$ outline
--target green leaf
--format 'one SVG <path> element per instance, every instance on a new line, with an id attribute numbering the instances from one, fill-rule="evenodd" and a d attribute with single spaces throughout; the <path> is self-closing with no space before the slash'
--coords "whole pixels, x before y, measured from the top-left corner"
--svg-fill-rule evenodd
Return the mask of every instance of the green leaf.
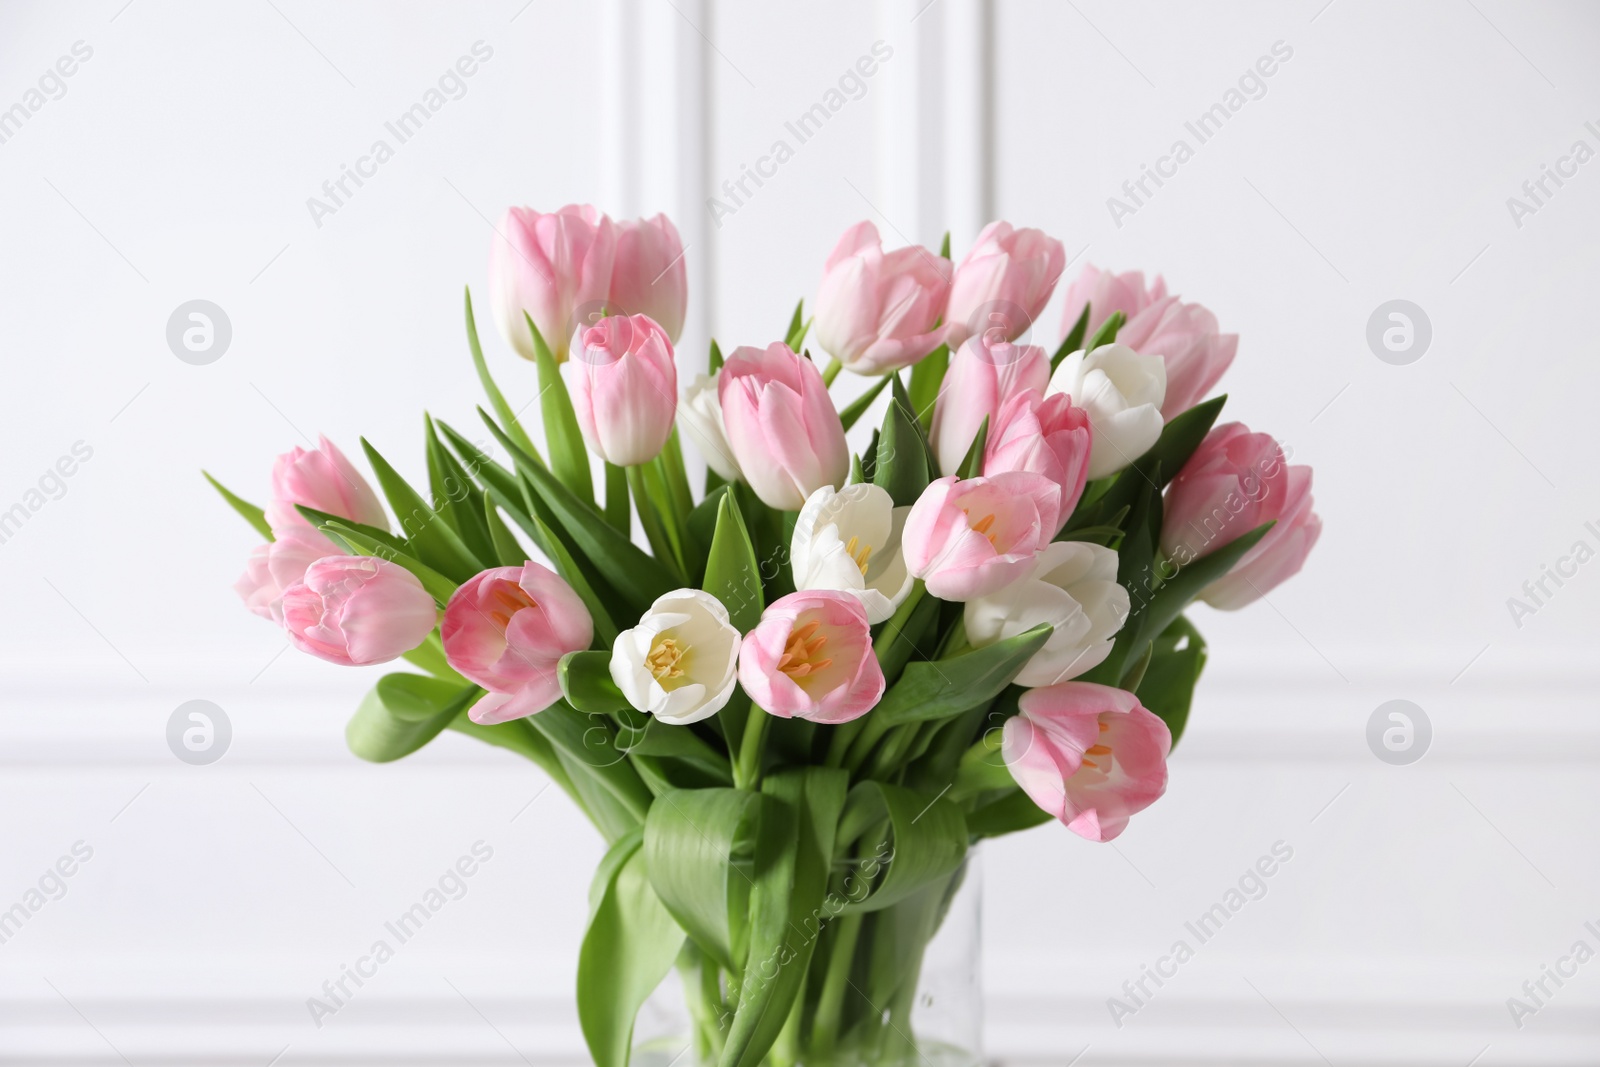
<path id="1" fill-rule="evenodd" d="M 362 437 L 361 444 L 406 538 L 407 551 L 424 564 L 458 583 L 467 581 L 483 568 L 463 542 L 459 535 L 398 473 L 366 439 Z"/>
<path id="2" fill-rule="evenodd" d="M 558 663 L 557 674 L 561 690 L 568 703 L 578 711 L 591 714 L 610 714 L 632 707 L 612 679 L 609 668 L 611 657 L 610 651 L 578 651 L 565 654 Z"/>
<path id="3" fill-rule="evenodd" d="M 605 466 L 605 504 L 604 513 L 607 521 L 620 533 L 627 535 L 631 534 L 631 508 L 626 469 L 607 462 Z"/>
<path id="4" fill-rule="evenodd" d="M 525 311 L 524 317 L 533 339 L 539 381 L 541 409 L 551 469 L 559 480 L 580 500 L 592 504 L 594 499 L 592 478 L 588 456 L 570 396 L 555 359 L 535 324 Z"/>
<path id="5" fill-rule="evenodd" d="M 1141 635 L 1145 641 L 1164 632 L 1205 588 L 1231 571 L 1235 564 L 1269 532 L 1274 523 L 1268 522 L 1215 550 L 1184 565 L 1156 591 L 1141 619 Z"/>
<path id="6" fill-rule="evenodd" d="M 1176 416 L 1165 425 L 1157 442 L 1141 459 L 1140 463 L 1151 469 L 1158 466 L 1164 474 L 1161 482 L 1164 486 L 1178 475 L 1212 428 L 1228 397 L 1224 394 L 1198 404 Z"/>
<path id="7" fill-rule="evenodd" d="M 724 362 L 723 354 L 715 338 L 710 340 L 708 356 L 708 376 L 715 378 L 718 374 Z"/>
<path id="8" fill-rule="evenodd" d="M 926 795 L 892 784 L 871 780 L 858 783 L 850 792 L 836 846 L 841 849 L 854 842 L 844 838 L 851 824 L 864 830 L 887 820 L 893 849 L 869 893 L 854 898 L 844 912 L 876 911 L 892 906 L 953 873 L 967 857 L 968 832 L 961 809 L 945 797 Z"/>
<path id="9" fill-rule="evenodd" d="M 388 675 L 364 697 L 346 728 L 346 740 L 350 751 L 359 758 L 373 762 L 388 762 L 410 754 L 425 745 L 452 723 L 483 691 L 475 685 L 461 687 L 419 675 Z M 454 697 L 445 698 L 446 689 L 454 690 Z"/>
<path id="10" fill-rule="evenodd" d="M 1076 322 L 1064 339 L 1051 359 L 1051 367 L 1053 371 L 1070 353 L 1082 349 L 1090 314 L 1090 306 L 1086 303 Z"/>
<path id="11" fill-rule="evenodd" d="M 617 800 L 636 822 L 642 822 L 653 798 L 629 760 L 627 752 L 618 746 L 616 728 L 607 716 L 582 713 L 562 700 L 526 719 L 565 757 L 564 764 L 575 779 L 586 776 L 596 781 Z"/>
<path id="12" fill-rule="evenodd" d="M 908 402 L 902 400 L 903 393 L 896 376 L 892 376 L 896 395 L 892 398 L 881 429 L 873 471 L 873 483 L 889 492 L 896 507 L 913 505 L 932 479 L 932 471 L 922 433 Z"/>
<path id="13" fill-rule="evenodd" d="M 1126 315 L 1120 311 L 1116 311 L 1109 316 L 1086 342 L 1083 347 L 1085 351 L 1091 352 L 1097 348 L 1114 342 L 1121 327 L 1126 321 Z"/>
<path id="14" fill-rule="evenodd" d="M 930 431 L 935 407 L 950 362 L 950 352 L 947 346 L 941 345 L 926 357 L 914 364 L 911 370 L 908 396 L 924 432 Z"/>
<path id="15" fill-rule="evenodd" d="M 455 530 L 470 553 L 475 556 L 480 567 L 485 568 L 495 565 L 497 556 L 484 515 L 484 495 L 469 474 L 441 444 L 432 419 L 427 418 L 426 425 L 427 461 L 432 499 L 441 517 Z"/>
<path id="16" fill-rule="evenodd" d="M 490 374 L 482 351 L 477 330 L 469 286 L 465 291 L 465 313 L 470 352 L 481 384 L 492 406 L 505 424 L 510 435 L 529 453 L 536 454 L 534 446 Z"/>
<path id="17" fill-rule="evenodd" d="M 956 475 L 962 479 L 970 479 L 982 475 L 984 457 L 989 429 L 989 417 L 986 413 L 973 441 L 963 459 Z"/>
<path id="18" fill-rule="evenodd" d="M 659 796 L 646 819 L 644 830 L 644 860 L 653 887 L 668 910 L 694 941 L 729 971 L 737 971 L 743 964 L 748 932 L 749 901 L 762 795 L 741 790 L 719 788 L 670 791 Z"/>
<path id="19" fill-rule="evenodd" d="M 756 552 L 734 496 L 725 492 L 718 507 L 716 526 L 707 560 L 703 590 L 715 596 L 729 612 L 730 620 L 741 634 L 749 632 L 759 622 L 764 606 L 761 578 Z"/>
<path id="20" fill-rule="evenodd" d="M 951 257 L 951 236 L 950 231 L 946 230 L 943 236 L 939 252 L 940 257 L 948 261 Z"/>
<path id="21" fill-rule="evenodd" d="M 1040 825 L 1051 820 L 1053 816 L 1036 805 L 1029 796 L 1019 790 L 991 803 L 980 807 L 966 816 L 967 827 L 974 841 L 986 838 L 1006 835 Z"/>
<path id="22" fill-rule="evenodd" d="M 718 751 L 701 738 L 691 727 L 667 724 L 652 716 L 649 720 L 642 738 L 637 741 L 631 750 L 631 754 L 669 759 L 694 768 L 724 784 L 731 784 L 732 778 L 730 761 L 726 753 Z M 728 707 L 722 714 L 728 714 Z"/>
<path id="23" fill-rule="evenodd" d="M 870 715 L 879 729 L 899 724 L 943 719 L 988 702 L 1002 691 L 1050 636 L 1053 627 L 1042 624 L 1024 633 L 948 659 L 911 662 Z"/>
<path id="24" fill-rule="evenodd" d="M 489 532 L 495 559 L 499 566 L 510 566 L 521 567 L 528 559 L 527 553 L 501 518 L 494 500 L 485 493 L 483 500 L 485 525 Z"/>
<path id="25" fill-rule="evenodd" d="M 799 352 L 806 330 L 806 326 L 803 316 L 803 299 L 797 303 L 785 334 L 786 343 L 792 351 Z"/>
<path id="26" fill-rule="evenodd" d="M 941 604 L 936 598 L 925 595 L 925 587 L 921 579 L 915 579 L 912 590 L 880 632 L 874 643 L 874 649 L 888 684 L 892 685 L 898 680 L 906 665 L 925 646 L 934 647 L 932 629 L 936 626 Z"/>
<path id="27" fill-rule="evenodd" d="M 756 848 L 754 880 L 750 902 L 750 944 L 738 995 L 738 1004 L 725 1041 L 720 1067 L 758 1067 L 779 1034 L 804 983 L 816 942 L 834 850 L 834 833 L 847 796 L 848 774 L 840 769 L 810 766 L 782 769 L 763 780 L 762 792 L 766 796 Z"/>
<path id="28" fill-rule="evenodd" d="M 840 413 L 841 424 L 846 431 L 850 430 L 887 386 L 890 379 L 890 375 L 883 375 L 876 383 L 850 403 Z"/>
<path id="29" fill-rule="evenodd" d="M 1180 614 L 1152 644 L 1153 653 L 1148 666 L 1135 690 L 1143 705 L 1168 724 L 1174 747 L 1183 734 L 1191 708 L 1193 695 L 1207 658 L 1207 644 L 1189 620 Z"/>
<path id="30" fill-rule="evenodd" d="M 394 549 L 384 542 L 374 539 L 366 531 L 371 528 L 357 528 L 359 524 L 348 524 L 335 520 L 320 525 L 320 530 L 338 544 L 342 544 L 351 554 L 376 557 L 406 568 L 416 577 L 441 608 L 447 605 L 458 584 L 412 557 L 408 553 Z"/>
<path id="31" fill-rule="evenodd" d="M 628 1067 L 635 1019 L 640 1008 L 669 972 L 682 947 L 685 935 L 652 889 L 641 848 L 643 834 L 636 832 L 616 841 L 599 867 L 591 890 L 592 912 L 579 954 L 577 986 L 578 1015 L 585 1039 L 596 1067 Z"/>
<path id="32" fill-rule="evenodd" d="M 247 501 L 233 493 L 207 472 L 202 470 L 202 474 L 206 479 L 228 504 L 268 541 L 274 541 L 273 534 L 265 518 L 263 509 Z"/>

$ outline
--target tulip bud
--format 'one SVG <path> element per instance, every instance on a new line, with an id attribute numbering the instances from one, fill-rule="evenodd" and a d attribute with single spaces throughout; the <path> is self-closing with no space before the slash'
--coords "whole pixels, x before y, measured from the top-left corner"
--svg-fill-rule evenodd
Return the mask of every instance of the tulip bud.
<path id="1" fill-rule="evenodd" d="M 645 315 L 618 316 L 578 330 L 571 360 L 562 368 L 583 437 L 592 452 L 618 467 L 646 463 L 660 453 L 673 429 L 677 397 L 676 367 L 671 342 L 660 326 Z"/>
<path id="2" fill-rule="evenodd" d="M 664 213 L 650 218 L 615 222 L 616 249 L 609 290 L 608 309 L 612 314 L 646 315 L 659 324 L 674 345 L 681 339 L 688 301 L 685 251 L 677 229 Z"/>
<path id="3" fill-rule="evenodd" d="M 1073 352 L 1059 364 L 1046 391 L 1048 395 L 1065 394 L 1088 414 L 1092 439 L 1088 475 L 1090 479 L 1105 477 L 1130 465 L 1157 442 L 1164 424 L 1160 411 L 1165 395 L 1165 365 L 1159 356 L 1141 354 L 1125 345 L 1112 343 L 1088 352 Z"/>
<path id="4" fill-rule="evenodd" d="M 851 721 L 871 711 L 885 691 L 886 681 L 874 650 L 865 608 L 857 597 L 840 591 L 812 590 L 788 594 L 767 607 L 756 627 L 745 637 L 740 651 L 739 682 L 757 706 L 781 718 L 800 718 L 831 725 Z"/>
<path id="5" fill-rule="evenodd" d="M 597 312 L 609 299 L 616 251 L 616 235 L 613 221 L 590 205 L 569 205 L 547 215 L 526 207 L 508 207 L 495 234 L 489 268 L 491 306 L 502 334 L 519 354 L 530 361 L 536 356 L 524 314 L 532 319 L 558 362 L 566 359 L 571 336 L 590 312 Z"/>
<path id="6" fill-rule="evenodd" d="M 378 497 L 365 479 L 340 450 L 324 436 L 319 438 L 319 448 L 310 450 L 297 447 L 277 458 L 272 472 L 272 498 L 265 509 L 265 516 L 276 537 L 292 529 L 311 531 L 325 547 L 324 556 L 339 551 L 296 510 L 297 504 L 370 526 L 387 529 L 388 521 Z"/>
<path id="7" fill-rule="evenodd" d="M 928 592 L 942 600 L 965 601 L 997 592 L 1028 572 L 1036 556 L 1059 528 L 1059 487 L 1041 474 L 1010 472 L 960 481 L 952 475 L 932 482 L 912 507 L 902 534 L 902 553 L 913 576 L 923 578 Z"/>
<path id="8" fill-rule="evenodd" d="M 457 589 L 447 605 L 441 627 L 442 644 L 450 666 L 489 692 L 468 711 L 470 720 L 487 726 L 531 715 L 549 707 L 562 696 L 556 667 L 564 654 L 589 648 L 593 638 L 593 620 L 578 594 L 565 581 L 543 565 L 529 561 L 521 567 L 498 567 L 479 573 Z"/>
<path id="9" fill-rule="evenodd" d="M 876 226 L 865 220 L 846 231 L 827 260 L 815 307 L 815 335 L 819 346 L 857 375 L 882 375 L 910 365 L 930 354 L 941 343 L 943 331 L 937 328 L 949 296 L 950 263 L 917 245 L 884 253 Z"/>
<path id="10" fill-rule="evenodd" d="M 327 556 L 336 554 L 329 539 L 308 527 L 293 527 L 276 534 L 276 540 L 257 546 L 250 554 L 246 571 L 233 586 L 253 614 L 282 624 L 281 602 L 284 590 L 302 581 L 311 564 Z"/>
<path id="11" fill-rule="evenodd" d="M 1009 471 L 1027 471 L 1043 475 L 1061 488 L 1059 517 L 1063 522 L 1071 515 L 1086 487 L 1093 438 L 1086 411 L 1073 406 L 1069 397 L 1059 394 L 1045 398 L 1031 392 L 1020 392 L 1008 400 L 989 429 L 982 472 L 988 477 Z"/>
<path id="12" fill-rule="evenodd" d="M 1169 487 L 1163 505 L 1162 550 L 1179 569 L 1269 521 L 1276 524 L 1224 577 L 1208 585 L 1199 597 L 1214 607 L 1232 610 L 1251 603 L 1300 570 L 1321 532 L 1321 519 L 1312 511 L 1311 470 L 1308 466 L 1289 466 L 1278 443 L 1269 435 L 1250 432 L 1243 424 L 1233 423 L 1213 428 Z"/>
<path id="13" fill-rule="evenodd" d="M 798 511 L 811 493 L 825 485 L 842 486 L 849 473 L 849 454 L 841 421 L 815 365 L 780 342 L 766 348 L 740 347 L 729 356 L 719 375 L 719 398 L 733 456 L 749 485 L 766 505 L 781 510 Z"/>
<path id="14" fill-rule="evenodd" d="M 1062 243 L 1036 229 L 1014 229 L 1009 223 L 998 221 L 985 226 L 957 268 L 952 283 L 946 317 L 947 342 L 954 351 L 971 336 L 985 336 L 992 341 L 1015 340 L 1027 332 L 1046 305 L 1066 264 Z"/>
<path id="15" fill-rule="evenodd" d="M 435 602 L 411 572 L 392 562 L 371 557 L 329 556 L 312 563 L 299 583 L 283 591 L 281 608 L 284 626 L 292 642 L 303 651 L 337 664 L 362 666 L 389 661 L 419 646 L 434 628 L 437 618 Z"/>
<path id="16" fill-rule="evenodd" d="M 990 419 L 990 437 L 994 437 L 1001 408 L 1016 395 L 1024 393 L 1042 396 L 1050 377 L 1049 356 L 1038 346 L 1020 346 L 1001 341 L 991 344 L 976 335 L 955 351 L 937 398 L 929 438 L 942 474 L 956 475 L 985 418 Z"/>

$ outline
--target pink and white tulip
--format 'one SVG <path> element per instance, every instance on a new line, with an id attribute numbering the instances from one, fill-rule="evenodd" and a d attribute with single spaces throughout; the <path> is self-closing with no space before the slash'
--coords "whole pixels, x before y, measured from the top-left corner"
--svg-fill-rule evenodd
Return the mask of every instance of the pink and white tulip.
<path id="1" fill-rule="evenodd" d="M 1038 552 L 1049 542 L 1059 527 L 1061 489 L 1042 474 L 1010 472 L 960 481 L 952 475 L 931 483 L 913 506 L 903 529 L 902 550 L 912 575 L 923 579 L 928 592 L 945 601 L 966 601 L 996 592 L 1028 573 Z"/>
<path id="2" fill-rule="evenodd" d="M 446 658 L 455 671 L 489 691 L 468 713 L 472 721 L 488 725 L 536 714 L 554 703 L 562 696 L 556 669 L 565 653 L 588 649 L 593 639 L 593 620 L 578 594 L 561 578 L 543 565 L 530 561 L 519 567 L 498 567 L 479 573 L 457 589 L 446 608 L 440 633 Z"/>
<path id="3" fill-rule="evenodd" d="M 943 332 L 938 326 L 949 296 L 951 265 L 922 246 L 911 246 L 884 253 L 877 227 L 865 220 L 846 231 L 827 260 L 815 310 L 815 335 L 819 347 L 840 361 L 846 369 L 861 375 L 882 375 L 910 365 L 930 354 L 942 342 Z"/>
<path id="4" fill-rule="evenodd" d="M 664 213 L 652 217 L 615 222 L 616 245 L 608 302 L 611 314 L 646 315 L 659 324 L 674 346 L 681 337 L 686 315 L 688 296 L 684 245 L 675 226 Z"/>
<path id="5" fill-rule="evenodd" d="M 1066 264 L 1062 243 L 1036 229 L 1017 229 L 1001 220 L 985 226 L 957 268 L 952 282 L 946 320 L 949 344 L 954 351 L 971 336 L 984 336 L 991 340 L 1015 340 L 1028 331 L 1046 305 Z"/>
<path id="6" fill-rule="evenodd" d="M 739 682 L 757 706 L 776 717 L 805 719 L 824 724 L 841 724 L 864 715 L 876 705 L 887 685 L 874 651 L 866 611 L 858 598 L 839 591 L 811 590 L 786 595 L 767 607 L 756 627 L 744 638 L 739 657 Z"/>
<path id="7" fill-rule="evenodd" d="M 1165 792 L 1171 735 L 1165 722 L 1142 706 L 1133 694 L 1107 686 L 1073 681 L 1030 690 L 1020 698 L 1020 711 L 1003 727 L 1002 756 L 1019 786 L 1038 805 L 1080 836 L 1095 841 L 1110 841 L 1123 832 L 1131 816 L 1152 805 Z"/>
<path id="8" fill-rule="evenodd" d="M 1118 332 L 1117 341 L 1145 354 L 1161 355 L 1167 367 L 1167 388 L 1161 412 L 1167 421 L 1204 399 L 1232 363 L 1237 352 L 1238 334 L 1221 334 L 1215 315 L 1200 304 L 1182 302 L 1177 296 L 1167 294 L 1164 280 L 1159 275 L 1147 290 L 1142 271 L 1116 275 L 1087 265 L 1067 289 L 1064 330 L 1071 330 L 1087 303 L 1091 310 L 1087 333 L 1092 334 L 1114 311 L 1121 311 L 1127 320 Z"/>
<path id="9" fill-rule="evenodd" d="M 590 450 L 615 466 L 631 466 L 648 462 L 661 452 L 673 428 L 677 404 L 677 376 L 672 344 L 664 329 L 649 317 L 615 315 L 577 331 L 571 360 L 562 367 L 580 429 Z"/>
<path id="10" fill-rule="evenodd" d="M 981 337 L 974 337 L 955 350 L 937 399 L 929 438 L 942 474 L 956 474 L 985 417 L 990 420 L 991 436 L 1002 407 L 1013 397 L 1024 392 L 1042 397 L 1051 375 L 1048 353 L 1038 346 L 1014 345 L 1007 342 L 988 343 Z"/>
<path id="11" fill-rule="evenodd" d="M 1058 515 L 1062 521 L 1069 517 L 1084 492 L 1088 477 L 1092 438 L 1087 412 L 1072 405 L 1070 398 L 1062 394 L 1044 397 L 1026 391 L 1013 396 L 1002 408 L 996 420 L 990 426 L 982 469 L 986 477 L 1015 470 L 1045 475 L 1062 489 Z"/>
<path id="12" fill-rule="evenodd" d="M 1280 446 L 1270 435 L 1250 432 L 1242 423 L 1229 423 L 1212 430 L 1170 486 L 1164 499 L 1162 549 L 1179 568 L 1269 521 L 1276 524 L 1227 574 L 1206 588 L 1199 597 L 1218 609 L 1236 609 L 1251 603 L 1300 570 L 1321 532 L 1321 520 L 1312 510 L 1310 467 L 1289 466 Z"/>
<path id="13" fill-rule="evenodd" d="M 302 581 L 311 564 L 327 556 L 340 554 L 333 550 L 329 539 L 308 527 L 290 527 L 275 535 L 275 540 L 257 546 L 251 551 L 245 572 L 236 582 L 234 588 L 252 613 L 281 624 L 282 620 L 281 602 L 284 590 Z"/>
<path id="14" fill-rule="evenodd" d="M 281 603 L 282 621 L 292 643 L 303 651 L 337 664 L 361 666 L 390 661 L 422 644 L 437 623 L 435 601 L 411 572 L 392 562 L 371 557 L 335 555 L 318 560 L 308 567 L 302 581 L 283 591 Z"/>
<path id="15" fill-rule="evenodd" d="M 571 337 L 580 325 L 579 317 L 600 309 L 610 297 L 617 242 L 615 224 L 603 213 L 589 205 L 569 205 L 549 214 L 524 207 L 507 208 L 493 240 L 489 269 L 489 288 L 493 312 L 503 336 L 523 358 L 535 358 L 534 344 L 523 315 L 530 317 L 558 362 L 566 358 Z"/>
<path id="16" fill-rule="evenodd" d="M 366 480 L 342 452 L 324 436 L 320 436 L 318 448 L 309 450 L 297 447 L 277 458 L 272 471 L 272 497 L 265 509 L 265 516 L 276 537 L 291 529 L 310 530 L 327 545 L 326 555 L 338 550 L 295 509 L 297 504 L 370 526 L 387 529 L 388 521 L 378 497 Z"/>
<path id="17" fill-rule="evenodd" d="M 730 446 L 742 474 L 760 499 L 772 508 L 798 511 L 812 492 L 826 485 L 841 486 L 849 474 L 849 454 L 842 425 L 816 365 L 779 342 L 765 348 L 741 347 L 730 354 L 718 377 L 719 400 Z"/>

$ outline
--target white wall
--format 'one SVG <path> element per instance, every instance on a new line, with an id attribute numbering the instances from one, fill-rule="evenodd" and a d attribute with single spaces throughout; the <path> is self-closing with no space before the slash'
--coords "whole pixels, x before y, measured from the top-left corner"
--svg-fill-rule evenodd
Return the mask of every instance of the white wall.
<path id="1" fill-rule="evenodd" d="M 757 7 L 709 0 L 412 5 L 108 1 L 72 6 L 10 4 L 0 15 L 0 109 L 81 39 L 94 54 L 0 151 L 6 389 L 0 510 L 81 439 L 94 455 L 1 549 L 0 909 L 81 839 L 94 856 L 0 953 L 0 1062 L 439 1063 L 576 1060 L 580 1047 L 567 998 L 596 840 L 534 769 L 451 736 L 399 766 L 368 767 L 342 751 L 341 725 L 372 677 L 284 653 L 281 636 L 241 610 L 229 588 L 253 536 L 214 500 L 197 467 L 259 499 L 272 455 L 323 431 L 352 448 L 361 434 L 415 473 L 422 409 L 469 429 L 478 395 L 461 334 L 460 285 L 483 292 L 489 225 L 505 205 L 595 201 L 615 215 L 668 209 L 685 232 L 695 303 L 686 358 L 697 364 L 710 331 L 728 344 L 770 341 L 846 224 L 870 216 L 893 244 L 954 230 L 957 254 L 988 216 L 1050 229 L 1084 262 L 1157 271 L 1242 335 L 1229 409 L 1313 464 L 1325 535 L 1305 573 L 1247 613 L 1199 612 L 1213 662 L 1165 800 L 1108 848 L 1047 828 L 988 847 L 988 973 L 996 1054 L 1076 1063 L 1591 1063 L 1600 1057 L 1600 964 L 1589 964 L 1519 1031 L 1504 1002 L 1600 923 L 1595 643 L 1600 576 L 1585 566 L 1519 627 L 1505 602 L 1599 523 L 1591 317 L 1600 177 L 1587 165 L 1518 228 L 1505 202 L 1600 120 L 1592 6 L 1512 3 L 1136 5 L 904 0 Z M 313 1028 L 303 1002 L 480 838 L 495 854 L 455 901 L 327 1026 Z M 1268 887 L 1119 1030 L 1105 1003 L 1280 839 L 1295 853 Z M 480 39 L 494 54 L 420 134 L 319 228 L 304 204 Z M 704 204 L 881 39 L 894 50 L 865 90 L 719 227 Z M 1105 204 L 1280 39 L 1294 54 L 1209 143 L 1119 228 Z M 233 748 L 209 768 L 179 764 L 163 740 L 169 713 L 194 697 L 217 701 L 233 720 Z M 172 308 L 196 296 L 220 303 L 234 324 L 231 350 L 209 367 L 179 363 L 163 338 Z M 1384 365 L 1365 346 L 1367 316 L 1393 297 L 1420 303 L 1434 324 L 1432 349 L 1411 366 Z M 1368 715 L 1397 696 L 1425 707 L 1436 735 L 1422 763 L 1391 768 L 1366 749 Z M 483 320 L 493 364 L 517 404 L 533 396 L 531 378 Z M 1060 310 L 1052 305 L 1037 333 L 1053 344 Z"/>

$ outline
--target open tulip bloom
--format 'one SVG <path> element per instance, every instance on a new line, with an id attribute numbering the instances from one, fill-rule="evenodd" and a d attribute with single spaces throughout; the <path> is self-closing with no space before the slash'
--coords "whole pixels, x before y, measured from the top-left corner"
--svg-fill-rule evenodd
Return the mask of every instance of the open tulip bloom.
<path id="1" fill-rule="evenodd" d="M 687 298 L 681 239 L 665 217 L 616 223 L 591 206 L 508 211 L 490 257 L 493 316 L 522 362 L 515 393 L 538 398 L 539 441 L 490 376 L 468 295 L 468 347 L 490 404 L 479 412 L 492 442 L 433 418 L 425 424 L 426 486 L 411 485 L 365 440 L 370 479 L 328 439 L 278 458 L 264 508 L 216 486 L 263 537 L 235 586 L 247 607 L 304 652 L 344 666 L 407 661 L 379 679 L 345 728 L 351 751 L 372 762 L 398 760 L 452 729 L 532 760 L 591 820 L 606 842 L 578 964 L 578 1014 L 596 1064 L 626 1067 L 642 1001 L 676 966 L 689 996 L 697 1062 L 725 1067 L 894 1061 L 914 1053 L 910 1014 L 921 957 L 978 841 L 1055 820 L 1083 839 L 1108 842 L 1162 796 L 1208 650 L 1186 608 L 1242 608 L 1297 572 L 1320 534 L 1308 467 L 1290 465 L 1273 437 L 1217 421 L 1225 398 L 1204 399 L 1236 352 L 1208 309 L 1167 296 L 1164 282 L 1088 269 L 1068 286 L 1067 336 L 1053 352 L 1018 340 L 1048 303 L 1062 269 L 1061 243 L 1039 231 L 992 223 L 959 263 L 923 248 L 884 251 L 870 223 L 851 228 L 822 269 L 816 326 L 828 365 L 812 361 L 802 306 L 782 332 L 699 362 L 678 351 Z M 829 389 L 842 369 L 873 380 L 861 399 L 839 407 Z"/>

